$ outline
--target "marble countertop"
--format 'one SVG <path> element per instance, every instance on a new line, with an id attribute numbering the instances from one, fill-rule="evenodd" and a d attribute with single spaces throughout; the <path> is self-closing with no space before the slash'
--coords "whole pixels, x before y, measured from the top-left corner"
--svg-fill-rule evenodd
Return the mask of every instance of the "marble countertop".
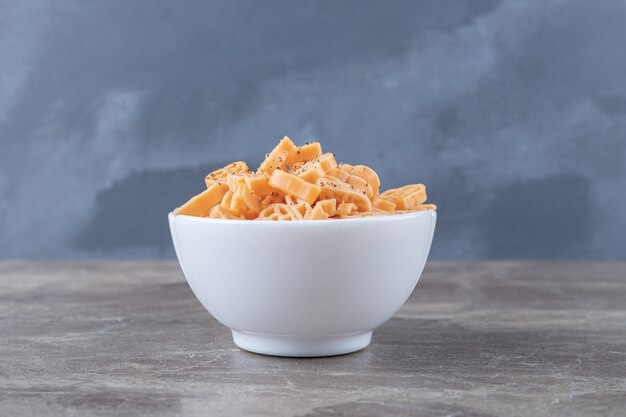
<path id="1" fill-rule="evenodd" d="M 478 416 L 505 415 L 622 416 L 626 414 L 626 263 L 529 263 L 523 262 L 429 263 L 416 291 L 397 315 L 375 332 L 371 346 L 351 355 L 316 359 L 292 359 L 261 356 L 240 350 L 233 345 L 229 331 L 211 318 L 193 296 L 175 262 L 32 263 L 0 261 L 0 408 L 2 416 L 117 416 L 122 415 L 183 416 Z"/>

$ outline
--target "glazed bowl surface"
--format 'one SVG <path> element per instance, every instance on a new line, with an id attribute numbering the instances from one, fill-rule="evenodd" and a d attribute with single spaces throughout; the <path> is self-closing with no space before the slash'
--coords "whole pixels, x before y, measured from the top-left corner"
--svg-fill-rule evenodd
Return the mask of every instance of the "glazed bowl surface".
<path id="1" fill-rule="evenodd" d="M 169 214 L 169 223 L 176 254 L 186 279 L 199 301 L 218 321 L 231 329 L 235 344 L 241 348 L 258 353 L 283 356 L 323 356 L 347 353 L 365 348 L 370 342 L 373 330 L 385 322 L 401 307 L 415 287 L 424 267 L 430 248 L 436 221 L 436 211 L 422 211 L 404 214 L 366 218 L 281 222 L 269 221 L 223 220 Z"/>

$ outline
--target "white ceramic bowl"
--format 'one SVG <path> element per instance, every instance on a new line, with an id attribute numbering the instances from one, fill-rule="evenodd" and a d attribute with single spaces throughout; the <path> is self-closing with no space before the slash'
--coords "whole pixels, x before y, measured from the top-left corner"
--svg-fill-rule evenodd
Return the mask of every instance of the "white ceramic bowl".
<path id="1" fill-rule="evenodd" d="M 417 284 L 428 255 L 435 227 L 436 214 L 433 210 L 398 215 L 352 219 L 284 222 L 211 219 L 169 214 L 169 224 L 177 256 L 186 279 L 199 301 L 216 319 L 231 329 L 235 344 L 243 349 L 258 353 L 283 356 L 322 356 L 342 354 L 360 350 L 369 345 L 373 329 L 385 322 L 402 306 Z"/>

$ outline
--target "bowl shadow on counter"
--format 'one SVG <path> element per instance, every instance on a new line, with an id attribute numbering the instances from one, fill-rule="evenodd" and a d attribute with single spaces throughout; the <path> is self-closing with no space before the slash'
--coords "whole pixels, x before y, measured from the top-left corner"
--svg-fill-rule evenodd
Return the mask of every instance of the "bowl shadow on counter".
<path id="1" fill-rule="evenodd" d="M 365 378 L 372 373 L 380 377 L 389 374 L 411 375 L 429 386 L 441 384 L 448 388 L 455 384 L 450 382 L 451 377 L 462 389 L 473 383 L 502 384 L 514 382 L 515 378 L 537 376 L 555 378 L 559 372 L 565 372 L 569 375 L 584 376 L 592 375 L 602 363 L 602 342 L 598 341 L 596 354 L 591 353 L 594 349 L 589 332 L 582 330 L 568 333 L 551 330 L 478 330 L 464 327 L 447 320 L 408 318 L 395 317 L 374 331 L 372 342 L 367 348 L 353 353 L 319 358 L 290 358 L 260 355 L 242 350 L 234 350 L 231 359 L 233 366 L 271 367 L 276 365 L 296 368 L 321 367 L 328 372 L 344 372 Z M 625 369 L 607 366 L 602 375 L 621 377 Z M 581 351 L 574 348 L 586 344 L 588 349 L 583 350 L 590 360 L 581 362 Z"/>

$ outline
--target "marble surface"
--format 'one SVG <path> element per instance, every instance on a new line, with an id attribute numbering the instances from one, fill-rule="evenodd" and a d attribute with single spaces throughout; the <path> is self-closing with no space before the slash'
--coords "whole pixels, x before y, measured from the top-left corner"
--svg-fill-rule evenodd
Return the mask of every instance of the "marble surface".
<path id="1" fill-rule="evenodd" d="M 2 416 L 114 416 L 125 415 L 244 416 L 480 416 L 503 415 L 623 416 L 626 412 L 626 263 L 430 263 L 412 297 L 394 318 L 377 330 L 370 347 L 356 354 L 320 359 L 291 359 L 260 356 L 239 350 L 232 344 L 229 332 L 210 317 L 193 296 L 174 262 L 32 263 L 0 262 L 0 408 Z"/>

